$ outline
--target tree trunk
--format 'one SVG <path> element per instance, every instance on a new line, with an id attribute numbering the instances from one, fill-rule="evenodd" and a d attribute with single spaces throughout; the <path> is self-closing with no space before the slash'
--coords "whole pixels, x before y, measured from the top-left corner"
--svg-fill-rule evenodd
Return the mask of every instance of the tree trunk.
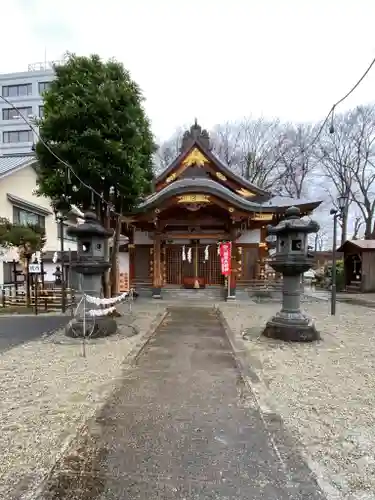
<path id="1" fill-rule="evenodd" d="M 110 280 L 110 270 L 109 270 L 104 273 L 103 274 L 102 280 L 103 286 L 103 291 L 104 297 L 108 298 L 111 296 L 110 293 L 111 289 Z M 108 212 L 109 211 L 105 211 L 103 217 L 103 225 L 105 229 L 110 230 L 110 216 Z M 105 260 L 106 259 L 110 260 L 109 259 L 109 241 L 107 238 L 104 243 Z"/>
<path id="2" fill-rule="evenodd" d="M 341 245 L 342 245 L 346 242 L 347 238 L 347 234 L 348 218 L 348 210 L 346 207 L 343 211 L 342 215 L 341 236 Z"/>
<path id="3" fill-rule="evenodd" d="M 373 225 L 371 237 L 371 239 L 375 239 L 375 222 L 374 220 Z M 358 230 L 359 232 L 359 229 Z"/>
<path id="4" fill-rule="evenodd" d="M 114 296 L 118 291 L 119 264 L 119 258 L 118 260 L 119 252 L 119 247 L 121 231 L 122 224 L 121 219 L 117 216 L 115 230 L 113 238 L 113 242 L 111 260 L 111 292 Z"/>
<path id="5" fill-rule="evenodd" d="M 367 240 L 372 239 L 372 217 L 367 217 L 365 221 L 365 230 L 364 239 Z"/>

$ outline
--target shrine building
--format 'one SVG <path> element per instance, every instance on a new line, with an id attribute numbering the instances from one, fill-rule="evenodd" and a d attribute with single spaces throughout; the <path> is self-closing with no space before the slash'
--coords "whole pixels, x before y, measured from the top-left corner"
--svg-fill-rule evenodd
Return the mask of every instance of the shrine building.
<path id="1" fill-rule="evenodd" d="M 266 279 L 265 269 L 268 252 L 266 240 L 268 224 L 277 224 L 287 208 L 294 205 L 299 207 L 303 216 L 310 213 L 322 202 L 287 198 L 274 195 L 254 185 L 237 175 L 211 152 L 209 134 L 196 123 L 184 134 L 180 154 L 154 181 L 154 192 L 146 198 L 133 213 L 124 216 L 123 221 L 127 224 L 129 241 L 125 268 L 121 266 L 128 276 L 129 286 L 139 290 L 149 289 L 155 299 L 162 297 L 164 289 L 185 288 L 228 287 L 228 296 L 235 297 L 237 287 L 243 287 L 255 280 Z M 222 273 L 219 246 L 221 242 L 231 242 L 231 271 L 226 281 Z"/>

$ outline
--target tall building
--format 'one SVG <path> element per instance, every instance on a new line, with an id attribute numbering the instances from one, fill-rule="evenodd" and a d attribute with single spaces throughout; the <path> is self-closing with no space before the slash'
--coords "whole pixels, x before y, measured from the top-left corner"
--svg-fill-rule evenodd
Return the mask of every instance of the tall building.
<path id="1" fill-rule="evenodd" d="M 24 117 L 33 124 L 34 119 L 43 115 L 43 99 L 42 94 L 48 87 L 54 78 L 53 63 L 36 63 L 29 65 L 28 71 L 0 75 L 0 95 L 4 97 L 15 106 Z M 36 139 L 32 130 L 12 106 L 0 99 L 0 155 L 17 154 L 23 154 L 31 152 Z"/>

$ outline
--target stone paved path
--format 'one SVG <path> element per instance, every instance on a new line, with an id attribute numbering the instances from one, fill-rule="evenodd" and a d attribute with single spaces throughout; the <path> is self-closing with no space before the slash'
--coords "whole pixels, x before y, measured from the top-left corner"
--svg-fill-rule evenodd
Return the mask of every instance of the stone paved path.
<path id="1" fill-rule="evenodd" d="M 203 308 L 180 309 L 174 308 L 165 320 L 138 359 L 136 366 L 125 374 L 120 388 L 91 426 L 84 442 L 56 470 L 49 483 L 49 493 L 42 498 L 115 500 L 120 499 L 136 500 L 174 499 L 268 500 L 301 499 L 315 500 L 324 498 L 309 470 L 295 451 L 277 415 L 269 415 L 265 422 L 238 371 L 229 343 L 214 311 Z"/>

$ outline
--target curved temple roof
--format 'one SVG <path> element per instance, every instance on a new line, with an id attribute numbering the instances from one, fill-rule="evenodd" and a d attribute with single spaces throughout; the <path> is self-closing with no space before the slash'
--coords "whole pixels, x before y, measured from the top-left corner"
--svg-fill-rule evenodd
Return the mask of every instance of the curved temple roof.
<path id="1" fill-rule="evenodd" d="M 182 143 L 180 153 L 170 165 L 155 178 L 155 185 L 158 185 L 166 181 L 167 177 L 179 166 L 193 149 L 197 147 L 210 162 L 217 167 L 218 171 L 222 173 L 226 177 L 244 188 L 261 196 L 266 196 L 270 194 L 263 189 L 253 184 L 235 173 L 227 166 L 211 151 L 209 135 L 207 131 L 202 129 L 196 120 L 193 126 L 185 132 Z"/>
<path id="2" fill-rule="evenodd" d="M 151 195 L 138 206 L 137 212 L 142 212 L 156 207 L 165 200 L 177 195 L 196 192 L 216 196 L 229 202 L 239 209 L 250 212 L 274 213 L 276 211 L 282 211 L 289 206 L 293 205 L 297 206 L 308 205 L 312 210 L 320 205 L 321 201 L 314 201 L 290 199 L 285 199 L 281 197 L 275 197 L 263 203 L 249 201 L 240 196 L 214 181 L 206 178 L 189 178 L 187 179 L 177 180 L 162 190 Z M 288 204 L 284 202 L 288 200 Z"/>

